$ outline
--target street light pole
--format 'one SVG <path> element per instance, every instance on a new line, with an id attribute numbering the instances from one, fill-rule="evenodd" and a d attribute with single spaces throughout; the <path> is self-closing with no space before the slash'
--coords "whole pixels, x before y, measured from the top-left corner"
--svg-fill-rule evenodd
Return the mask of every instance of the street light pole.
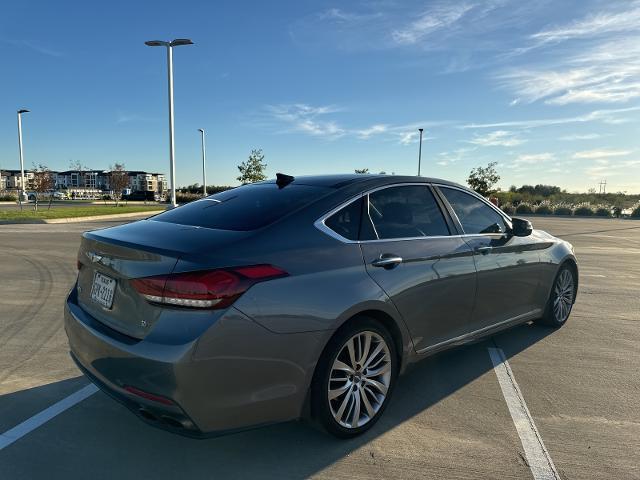
<path id="1" fill-rule="evenodd" d="M 144 42 L 148 46 L 163 46 L 167 48 L 168 87 L 169 113 L 169 139 L 170 161 L 171 204 L 173 208 L 177 206 L 176 198 L 175 177 L 175 159 L 174 136 L 174 111 L 173 88 L 173 54 L 172 50 L 174 46 L 189 45 L 194 43 L 189 39 L 175 39 L 169 42 L 155 40 Z"/>
<path id="2" fill-rule="evenodd" d="M 21 174 L 21 181 L 20 204 L 24 198 L 25 194 L 24 164 L 23 153 L 22 127 L 21 115 L 30 111 L 25 109 L 21 109 L 17 111 L 18 130 L 19 150 L 19 154 Z"/>
<path id="3" fill-rule="evenodd" d="M 423 132 L 423 128 L 419 128 L 420 135 L 419 144 L 419 155 L 418 172 L 418 176 L 422 175 L 421 174 L 421 154 L 422 146 Z"/>
<path id="4" fill-rule="evenodd" d="M 206 158 L 205 137 L 205 133 L 204 129 L 198 129 L 201 133 L 201 140 L 202 160 L 203 182 L 203 191 L 205 198 L 207 195 L 207 191 L 206 168 Z"/>

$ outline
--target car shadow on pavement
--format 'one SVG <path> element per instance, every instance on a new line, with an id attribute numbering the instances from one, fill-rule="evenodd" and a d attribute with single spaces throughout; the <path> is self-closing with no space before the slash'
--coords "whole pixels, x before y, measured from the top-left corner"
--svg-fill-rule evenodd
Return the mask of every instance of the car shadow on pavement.
<path id="1" fill-rule="evenodd" d="M 136 418 L 126 409 L 100 392 L 80 403 L 0 452 L 0 478 L 76 478 L 82 471 L 91 472 L 91 478 L 175 478 L 178 474 L 182 478 L 308 478 L 350 455 L 353 451 L 368 447 L 373 440 L 427 410 L 491 370 L 493 366 L 486 349 L 495 344 L 489 339 L 473 345 L 461 347 L 429 357 L 415 365 L 399 381 L 392 400 L 380 421 L 366 434 L 351 440 L 338 440 L 301 422 L 292 422 L 205 440 L 193 440 L 150 427 Z M 0 414 L 14 416 L 16 424 L 26 419 L 9 410 L 13 406 L 42 403 L 41 398 L 65 397 L 60 391 L 75 391 L 87 382 L 80 377 L 70 380 L 0 396 Z M 500 335 L 500 344 L 508 358 L 521 352 L 550 334 L 554 330 L 526 323 Z M 370 450 L 367 460 L 376 461 L 374 451 Z M 34 451 L 38 452 L 38 461 L 34 462 Z M 495 401 L 503 401 L 498 393 Z M 27 409 L 20 413 L 31 415 Z"/>

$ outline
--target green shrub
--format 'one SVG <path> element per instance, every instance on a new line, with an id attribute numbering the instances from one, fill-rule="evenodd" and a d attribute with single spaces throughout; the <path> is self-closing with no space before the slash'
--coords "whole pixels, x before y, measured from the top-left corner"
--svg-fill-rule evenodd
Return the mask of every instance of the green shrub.
<path id="1" fill-rule="evenodd" d="M 538 214 L 549 215 L 553 214 L 554 211 L 552 206 L 551 206 L 550 202 L 546 201 L 542 201 L 535 209 L 535 213 Z"/>
<path id="2" fill-rule="evenodd" d="M 512 215 L 515 213 L 515 209 L 513 205 L 510 203 L 506 203 L 500 207 L 502 211 L 508 215 Z"/>
<path id="3" fill-rule="evenodd" d="M 592 216 L 594 212 L 592 208 L 591 207 L 586 205 L 581 205 L 583 206 L 578 206 L 574 211 L 574 215 L 579 216 Z"/>
<path id="4" fill-rule="evenodd" d="M 567 205 L 561 204 L 557 205 L 554 209 L 554 215 L 565 215 L 569 216 L 573 214 L 573 211 L 571 207 Z"/>
<path id="5" fill-rule="evenodd" d="M 5 193 L 0 193 L 0 201 L 17 201 L 17 195 L 13 193 L 9 193 L 7 192 Z"/>
<path id="6" fill-rule="evenodd" d="M 596 216 L 603 217 L 610 217 L 611 215 L 611 209 L 607 207 L 603 206 L 601 206 L 596 209 L 595 214 Z"/>
<path id="7" fill-rule="evenodd" d="M 188 203 L 199 199 L 203 197 L 204 196 L 200 193 L 201 194 L 191 193 L 185 193 L 176 191 L 176 202 L 181 204 L 184 203 Z"/>
<path id="8" fill-rule="evenodd" d="M 525 202 L 521 202 L 516 208 L 516 213 L 521 214 L 529 214 L 533 213 L 533 207 L 529 204 Z"/>
<path id="9" fill-rule="evenodd" d="M 640 206 L 638 206 L 632 211 L 631 216 L 631 217 L 636 218 L 640 218 Z"/>

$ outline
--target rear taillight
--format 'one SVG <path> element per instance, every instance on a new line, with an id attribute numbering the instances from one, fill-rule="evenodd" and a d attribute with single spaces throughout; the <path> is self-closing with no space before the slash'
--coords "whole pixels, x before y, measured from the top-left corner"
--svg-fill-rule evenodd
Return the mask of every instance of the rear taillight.
<path id="1" fill-rule="evenodd" d="M 124 386 L 124 390 L 134 395 L 144 398 L 148 400 L 166 405 L 172 406 L 176 404 L 172 400 L 165 397 L 147 392 L 131 386 Z"/>
<path id="2" fill-rule="evenodd" d="M 254 265 L 231 268 L 189 272 L 140 278 L 131 281 L 134 288 L 150 302 L 184 307 L 218 309 L 228 307 L 241 295 L 256 283 L 289 275 L 285 271 L 270 265 Z"/>

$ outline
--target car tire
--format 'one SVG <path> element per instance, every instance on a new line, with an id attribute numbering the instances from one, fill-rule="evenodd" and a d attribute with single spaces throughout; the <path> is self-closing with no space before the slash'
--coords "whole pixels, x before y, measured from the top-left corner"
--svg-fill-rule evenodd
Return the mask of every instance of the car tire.
<path id="1" fill-rule="evenodd" d="M 383 413 L 389 403 L 399 371 L 399 358 L 394 340 L 383 324 L 369 317 L 357 317 L 338 330 L 330 340 L 324 350 L 317 365 L 311 388 L 311 403 L 313 416 L 323 429 L 340 438 L 349 438 L 362 434 L 374 425 Z"/>
<path id="2" fill-rule="evenodd" d="M 563 326 L 569 318 L 575 300 L 577 281 L 575 270 L 568 264 L 564 264 L 558 271 L 554 280 L 544 313 L 542 317 L 536 321 L 536 323 L 556 328 Z"/>

